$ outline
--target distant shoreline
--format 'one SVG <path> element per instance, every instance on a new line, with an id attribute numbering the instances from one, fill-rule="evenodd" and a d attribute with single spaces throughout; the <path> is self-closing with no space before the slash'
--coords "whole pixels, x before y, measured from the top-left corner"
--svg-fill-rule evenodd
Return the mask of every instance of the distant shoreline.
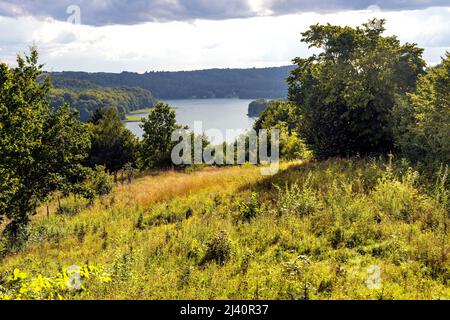
<path id="1" fill-rule="evenodd" d="M 138 109 L 126 114 L 126 119 L 122 121 L 126 123 L 136 123 L 141 122 L 144 117 L 140 117 L 140 115 L 147 114 L 151 112 L 152 108 L 146 108 L 142 109 Z M 167 102 L 174 101 L 180 101 L 187 100 L 185 101 L 201 100 L 205 101 L 206 100 L 249 100 L 249 99 L 235 97 L 231 98 L 191 98 L 175 99 L 159 100 L 163 102 Z M 247 113 L 246 115 L 251 118 L 258 118 L 258 116 L 250 115 L 252 114 Z M 179 109 L 177 107 L 171 106 L 175 109 Z M 265 100 L 268 101 L 270 100 Z"/>

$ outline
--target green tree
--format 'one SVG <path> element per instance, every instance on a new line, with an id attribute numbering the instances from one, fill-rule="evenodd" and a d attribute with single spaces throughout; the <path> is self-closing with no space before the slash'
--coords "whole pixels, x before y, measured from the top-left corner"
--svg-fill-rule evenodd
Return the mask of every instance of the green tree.
<path id="1" fill-rule="evenodd" d="M 297 104 L 301 118 L 300 131 L 318 158 L 359 154 L 383 153 L 393 150 L 394 146 L 390 117 L 395 101 L 396 96 L 415 89 L 415 82 L 419 74 L 423 72 L 425 64 L 421 56 L 423 51 L 412 44 L 401 45 L 395 36 L 383 37 L 385 21 L 374 19 L 360 27 L 355 28 L 326 25 L 312 25 L 308 31 L 303 33 L 303 41 L 314 47 L 322 49 L 321 53 L 305 59 L 299 58 L 293 59 L 297 67 L 288 79 L 289 87 L 289 99 Z"/>
<path id="2" fill-rule="evenodd" d="M 41 173 L 41 180 L 47 180 L 48 195 L 54 191 L 59 190 L 65 193 L 75 192 L 73 193 L 84 192 L 78 187 L 89 174 L 89 169 L 84 167 L 83 163 L 88 155 L 91 144 L 89 130 L 88 126 L 82 123 L 78 120 L 78 111 L 71 111 L 69 104 L 65 104 L 53 111 L 50 111 L 44 125 L 42 141 L 42 148 L 38 158 L 42 161 L 40 167 L 36 170 L 36 174 Z"/>
<path id="3" fill-rule="evenodd" d="M 267 108 L 261 113 L 259 118 L 255 121 L 254 128 L 255 130 L 268 129 L 276 126 L 280 124 L 288 128 L 289 134 L 299 129 L 300 116 L 298 113 L 298 109 L 294 103 L 284 101 L 274 100 L 269 102 Z"/>
<path id="4" fill-rule="evenodd" d="M 135 163 L 136 159 L 138 144 L 137 139 L 130 130 L 127 129 L 121 119 L 119 114 L 115 108 L 110 108 L 105 110 L 95 112 L 94 117 L 91 122 L 92 132 L 92 145 L 89 156 L 87 160 L 88 164 L 92 169 L 98 166 L 105 166 L 108 171 L 115 173 L 120 170 L 128 163 Z"/>
<path id="5" fill-rule="evenodd" d="M 141 125 L 144 131 L 143 138 L 141 145 L 141 149 L 140 158 L 142 167 L 147 169 L 150 168 L 158 168 L 171 166 L 171 152 L 176 143 L 171 141 L 172 133 L 176 130 L 182 128 L 176 121 L 176 115 L 174 109 L 167 104 L 160 102 L 159 101 L 151 111 L 147 118 L 143 119 L 143 123 Z"/>
<path id="6" fill-rule="evenodd" d="M 121 87 L 99 88 L 83 90 L 75 90 L 68 87 L 56 88 L 50 91 L 48 96 L 51 102 L 51 107 L 57 108 L 63 103 L 69 103 L 72 107 L 76 107 L 80 114 L 80 120 L 84 122 L 95 117 L 94 113 L 98 110 L 102 111 L 111 108 L 117 109 L 122 119 L 124 119 L 126 114 L 139 109 L 152 107 L 154 103 L 154 99 L 150 92 L 141 88 L 127 87 Z M 52 80 L 58 81 L 56 76 Z"/>
<path id="7" fill-rule="evenodd" d="M 261 113 L 259 119 L 254 123 L 254 128 L 257 132 L 262 129 L 278 129 L 280 132 L 280 139 L 279 143 L 280 149 L 280 155 L 282 158 L 287 160 L 298 159 L 309 157 L 309 153 L 303 140 L 299 136 L 299 125 L 301 118 L 298 113 L 298 109 L 294 103 L 290 102 L 273 100 L 269 102 L 268 107 Z"/>
<path id="8" fill-rule="evenodd" d="M 413 93 L 409 94 L 407 98 L 400 99 L 395 109 L 394 116 L 396 120 L 395 129 L 396 143 L 407 157 L 414 161 L 423 161 L 428 163 L 437 162 L 446 164 L 450 164 L 450 53 L 447 53 L 441 64 L 428 70 L 428 72 L 420 77 L 417 83 L 417 90 Z"/>
<path id="9" fill-rule="evenodd" d="M 37 206 L 48 197 L 51 192 L 64 187 L 71 183 L 71 179 L 79 173 L 80 162 L 84 157 L 89 144 L 89 140 L 85 129 L 68 107 L 64 106 L 55 110 L 51 109 L 46 98 L 51 86 L 48 78 L 38 81 L 42 73 L 42 65 L 38 64 L 38 56 L 37 49 L 32 47 L 29 56 L 17 56 L 17 68 L 12 68 L 5 63 L 0 64 L 0 219 L 7 218 L 8 224 L 3 233 L 13 240 L 12 244 L 17 245 L 26 238 L 25 229 L 31 214 L 35 213 Z"/>
<path id="10" fill-rule="evenodd" d="M 251 117 L 258 117 L 268 106 L 269 102 L 265 99 L 261 99 L 253 101 L 249 104 L 248 112 L 248 115 Z"/>

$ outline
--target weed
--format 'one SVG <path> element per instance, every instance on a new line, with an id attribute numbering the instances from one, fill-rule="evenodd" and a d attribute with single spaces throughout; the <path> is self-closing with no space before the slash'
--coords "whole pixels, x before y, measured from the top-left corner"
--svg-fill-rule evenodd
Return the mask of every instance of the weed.
<path id="1" fill-rule="evenodd" d="M 214 261 L 220 265 L 224 265 L 226 261 L 230 259 L 231 253 L 231 243 L 228 237 L 228 233 L 225 231 L 221 231 L 207 243 L 207 248 L 204 256 L 200 264 L 203 265 L 208 262 Z"/>

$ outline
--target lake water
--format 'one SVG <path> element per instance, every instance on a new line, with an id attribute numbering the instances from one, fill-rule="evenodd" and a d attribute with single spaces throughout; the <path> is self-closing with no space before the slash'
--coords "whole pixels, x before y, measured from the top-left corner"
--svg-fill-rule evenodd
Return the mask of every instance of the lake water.
<path id="1" fill-rule="evenodd" d="M 190 100 L 169 100 L 164 101 L 176 109 L 177 122 L 182 125 L 187 125 L 192 130 L 196 121 L 201 121 L 203 132 L 210 129 L 218 129 L 222 134 L 224 139 L 214 141 L 219 144 L 224 141 L 229 142 L 233 142 L 238 134 L 235 134 L 226 136 L 226 129 L 239 130 L 247 130 L 253 127 L 256 118 L 247 117 L 248 107 L 252 100 L 240 99 L 192 99 Z M 134 134 L 141 138 L 144 131 L 139 126 L 140 122 L 127 122 L 126 125 Z M 138 114 L 137 116 L 147 117 L 147 114 Z M 212 136 L 206 132 L 208 137 L 212 140 Z"/>

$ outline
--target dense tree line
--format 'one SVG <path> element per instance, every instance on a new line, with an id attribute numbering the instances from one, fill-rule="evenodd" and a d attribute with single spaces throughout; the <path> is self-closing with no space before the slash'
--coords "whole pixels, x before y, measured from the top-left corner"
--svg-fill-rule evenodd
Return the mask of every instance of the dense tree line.
<path id="1" fill-rule="evenodd" d="M 285 80 L 293 66 L 275 68 L 231 69 L 216 69 L 196 71 L 168 72 L 148 72 L 143 74 L 124 72 L 119 74 L 107 73 L 65 72 L 52 73 L 53 84 L 58 88 L 67 88 L 77 90 L 93 89 L 99 87 L 138 87 L 148 90 L 159 99 L 219 98 L 231 98 L 252 99 L 267 98 L 271 99 L 286 98 L 288 88 Z"/>
<path id="2" fill-rule="evenodd" d="M 129 112 L 145 108 L 149 108 L 154 105 L 155 100 L 150 92 L 144 89 L 136 87 L 92 88 L 80 86 L 76 90 L 68 88 L 54 88 L 49 91 L 49 97 L 51 108 L 56 108 L 63 103 L 67 103 L 78 110 L 81 121 L 86 122 L 93 114 L 97 109 L 115 108 L 119 113 L 122 119 Z"/>

